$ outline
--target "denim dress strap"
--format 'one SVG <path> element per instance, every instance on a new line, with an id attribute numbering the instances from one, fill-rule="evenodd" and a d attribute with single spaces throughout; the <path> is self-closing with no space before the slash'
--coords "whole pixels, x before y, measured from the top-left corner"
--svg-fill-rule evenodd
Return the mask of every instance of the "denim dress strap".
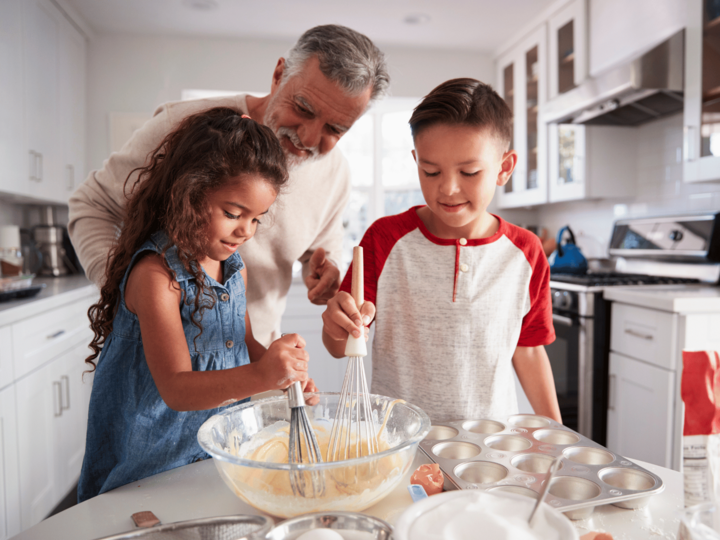
<path id="1" fill-rule="evenodd" d="M 125 289 L 130 272 L 141 256 L 149 252 L 162 253 L 167 243 L 167 237 L 163 232 L 155 234 L 139 248 L 133 257 L 120 286 L 120 300 L 113 323 L 113 328 L 104 345 L 97 362 L 89 410 L 86 450 L 78 490 L 78 500 L 83 501 L 98 494 L 161 472 L 209 457 L 197 444 L 197 431 L 204 421 L 224 408 L 199 411 L 175 411 L 166 405 L 159 393 L 146 361 L 138 317 L 125 306 Z M 204 274 L 205 284 L 210 296 L 207 309 L 202 312 L 201 330 L 192 321 L 195 299 L 201 293 L 195 279 L 179 260 L 176 246 L 171 246 L 165 253 L 165 258 L 182 293 L 183 300 L 179 308 L 193 371 L 232 369 L 249 363 L 245 334 L 246 299 L 244 281 L 240 272 L 244 265 L 239 254 L 235 253 L 223 263 L 223 285 Z"/>

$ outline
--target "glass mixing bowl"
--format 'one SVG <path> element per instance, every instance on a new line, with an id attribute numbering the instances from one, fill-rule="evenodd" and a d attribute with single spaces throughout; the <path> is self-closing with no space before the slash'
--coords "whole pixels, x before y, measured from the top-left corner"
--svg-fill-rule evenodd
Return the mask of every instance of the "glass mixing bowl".
<path id="1" fill-rule="evenodd" d="M 211 455 L 223 480 L 238 497 L 257 509 L 272 515 L 285 518 L 311 512 L 342 511 L 359 512 L 378 502 L 397 486 L 412 464 L 419 443 L 427 434 L 430 427 L 429 417 L 419 408 L 404 401 L 378 395 L 369 395 L 382 450 L 373 455 L 340 461 L 311 464 L 287 464 L 287 449 L 290 413 L 286 396 L 273 397 L 238 405 L 208 419 L 198 431 L 198 441 L 202 448 Z M 338 393 L 306 394 L 306 413 L 316 432 L 324 459 L 333 420 L 340 397 Z M 290 483 L 290 470 L 299 471 L 310 482 L 310 473 L 321 476 L 325 489 L 321 495 L 305 497 L 294 495 Z"/>

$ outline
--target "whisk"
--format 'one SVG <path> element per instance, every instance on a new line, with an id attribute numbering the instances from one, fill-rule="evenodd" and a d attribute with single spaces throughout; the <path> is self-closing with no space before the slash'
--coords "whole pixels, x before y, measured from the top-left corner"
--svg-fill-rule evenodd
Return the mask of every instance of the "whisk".
<path id="1" fill-rule="evenodd" d="M 314 463 L 323 462 L 316 436 L 308 418 L 305 408 L 305 402 L 300 382 L 295 382 L 287 389 L 288 395 L 288 403 L 291 410 L 289 437 L 288 458 L 290 464 Z M 325 489 L 324 480 L 321 471 L 313 471 L 301 470 L 291 467 L 290 474 L 290 481 L 292 489 L 294 495 L 313 498 L 321 496 Z M 305 450 L 305 459 L 302 451 Z"/>
<path id="2" fill-rule="evenodd" d="M 345 353 L 349 360 L 331 430 L 326 461 L 338 461 L 378 453 L 379 447 L 364 368 L 363 357 L 367 356 L 367 347 L 363 334 L 358 339 L 350 335 L 347 342 Z M 352 295 L 359 309 L 364 302 L 363 273 L 363 248 L 357 245 L 353 250 Z"/>

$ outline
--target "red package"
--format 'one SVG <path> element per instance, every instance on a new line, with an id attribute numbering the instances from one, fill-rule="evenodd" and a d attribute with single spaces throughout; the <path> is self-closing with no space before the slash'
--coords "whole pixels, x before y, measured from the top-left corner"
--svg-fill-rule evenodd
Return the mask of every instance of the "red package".
<path id="1" fill-rule="evenodd" d="M 685 406 L 685 418 L 683 435 L 687 436 L 696 435 L 708 435 L 720 433 L 720 358 L 717 351 L 683 351 L 683 367 L 681 385 L 681 396 Z"/>

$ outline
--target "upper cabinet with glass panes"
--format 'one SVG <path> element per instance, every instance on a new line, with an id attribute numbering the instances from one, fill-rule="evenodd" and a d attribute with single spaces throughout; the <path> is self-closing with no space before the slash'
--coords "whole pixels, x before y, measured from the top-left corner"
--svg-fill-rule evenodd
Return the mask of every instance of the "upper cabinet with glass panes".
<path id="1" fill-rule="evenodd" d="M 687 182 L 720 181 L 720 2 L 716 0 L 687 0 L 688 16 L 685 39 L 685 69 L 683 178 Z"/>
<path id="2" fill-rule="evenodd" d="M 514 119 L 511 146 L 518 154 L 518 162 L 512 177 L 505 186 L 498 188 L 496 197 L 499 208 L 507 208 L 537 205 L 547 202 L 546 131 L 541 128 L 542 124 L 538 112 L 546 100 L 547 87 L 546 70 L 546 26 L 542 24 L 496 60 L 497 78 L 497 91 L 506 101 L 513 113 Z"/>
<path id="3" fill-rule="evenodd" d="M 549 100 L 574 88 L 584 81 L 587 76 L 588 69 L 587 60 L 587 11 L 586 0 L 573 0 L 553 14 L 548 22 L 549 46 L 548 76 Z"/>

